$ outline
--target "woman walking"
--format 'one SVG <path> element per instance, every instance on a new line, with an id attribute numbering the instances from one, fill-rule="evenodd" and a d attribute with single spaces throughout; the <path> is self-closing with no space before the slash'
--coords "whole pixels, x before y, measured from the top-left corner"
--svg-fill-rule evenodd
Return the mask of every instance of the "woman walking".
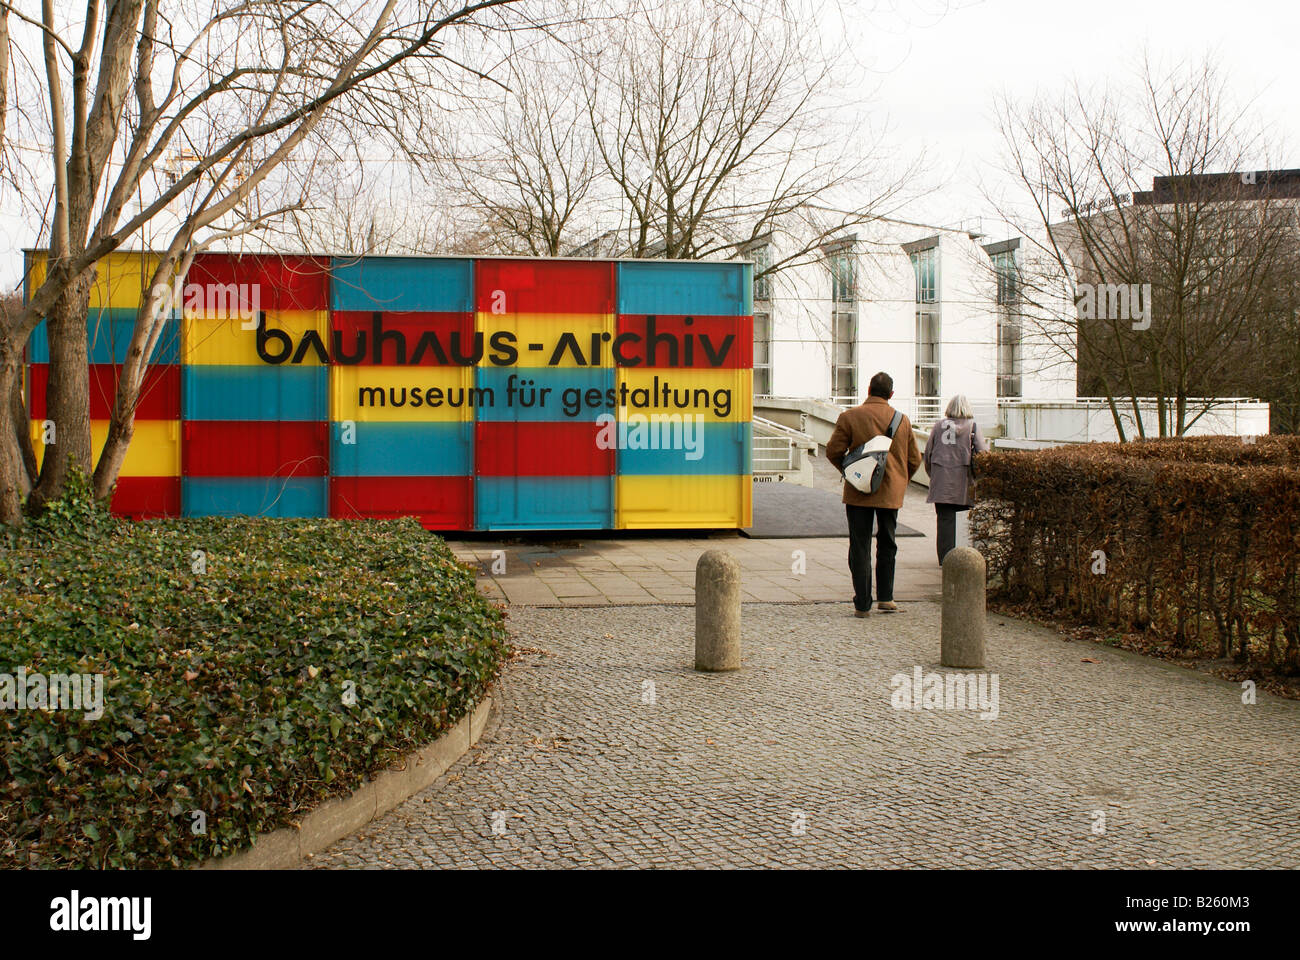
<path id="1" fill-rule="evenodd" d="M 970 509 L 974 501 L 972 462 L 973 453 L 989 451 L 989 446 L 975 421 L 970 403 L 964 394 L 957 394 L 948 402 L 944 418 L 933 425 L 923 455 L 923 462 L 930 480 L 927 502 L 934 503 L 937 517 L 937 552 L 940 565 L 949 551 L 955 546 L 957 512 Z"/>

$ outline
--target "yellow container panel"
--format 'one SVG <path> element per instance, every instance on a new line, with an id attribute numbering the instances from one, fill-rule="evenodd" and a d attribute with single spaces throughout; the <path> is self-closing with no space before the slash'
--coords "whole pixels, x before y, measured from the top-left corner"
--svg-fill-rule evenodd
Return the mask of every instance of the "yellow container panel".
<path id="1" fill-rule="evenodd" d="M 616 488 L 616 526 L 620 529 L 732 528 L 750 526 L 752 522 L 752 475 L 735 475 L 669 476 L 647 475 L 643 476 L 618 476 Z"/>
<path id="2" fill-rule="evenodd" d="M 331 367 L 331 419 L 337 421 L 440 422 L 473 420 L 482 401 L 482 395 L 475 388 L 473 367 L 388 366 L 365 365 L 336 366 Z"/>
<path id="3" fill-rule="evenodd" d="M 705 416 L 705 423 L 747 422 L 752 420 L 752 369 L 624 368 L 619 368 L 617 401 L 619 405 L 618 417 L 625 421 L 629 415 L 677 414 Z"/>
<path id="4" fill-rule="evenodd" d="M 257 329 L 246 329 L 239 317 L 215 317 L 198 315 L 183 317 L 182 362 L 188 364 L 253 366 L 268 365 L 257 353 Z M 321 351 L 328 355 L 331 343 L 329 311 L 266 311 L 266 326 L 269 331 L 282 330 L 292 342 L 290 357 L 281 366 L 322 366 Z M 274 357 L 285 350 L 282 338 L 276 337 L 267 343 L 265 349 Z M 310 332 L 318 336 L 321 347 L 319 351 L 312 342 L 303 349 L 303 337 Z M 292 363 L 293 356 L 302 351 L 301 362 Z"/>
<path id="5" fill-rule="evenodd" d="M 123 477 L 179 477 L 181 473 L 180 438 L 181 431 L 179 421 L 163 420 L 136 420 L 133 437 L 129 446 L 119 475 Z M 108 435 L 109 420 L 92 420 L 92 454 L 98 459 Z M 33 420 L 31 424 L 31 435 L 38 464 L 42 461 L 44 449 L 42 422 Z"/>
<path id="6" fill-rule="evenodd" d="M 138 308 L 142 299 L 141 294 L 151 282 L 160 259 L 158 255 L 129 252 L 114 252 L 96 263 L 96 277 L 91 290 L 89 304 L 90 308 Z M 31 273 L 28 288 L 34 291 L 44 282 L 47 254 L 41 252 L 30 254 Z"/>
<path id="7" fill-rule="evenodd" d="M 480 311 L 476 315 L 476 330 L 484 335 L 485 357 L 480 366 L 492 365 L 487 358 L 493 351 L 489 338 L 496 332 L 507 332 L 513 335 L 518 355 L 517 367 L 610 367 L 614 365 L 611 343 L 616 331 L 616 320 L 613 314 L 518 313 L 497 315 Z"/>

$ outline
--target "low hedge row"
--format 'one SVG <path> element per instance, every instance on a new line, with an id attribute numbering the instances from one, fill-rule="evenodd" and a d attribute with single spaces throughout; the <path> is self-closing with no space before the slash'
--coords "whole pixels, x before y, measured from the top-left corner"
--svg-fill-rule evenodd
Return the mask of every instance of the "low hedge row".
<path id="1" fill-rule="evenodd" d="M 436 738 L 481 699 L 509 648 L 501 610 L 477 594 L 473 575 L 413 520 L 375 522 L 224 519 L 124 522 L 59 508 L 21 530 L 0 535 L 0 673 L 103 674 L 104 714 L 98 720 L 70 710 L 0 709 L 5 750 L 0 762 L 0 867 L 46 866 L 135 867 L 183 866 L 245 848 L 255 835 L 289 823 L 331 795 L 344 795 L 399 756 Z"/>
<path id="2" fill-rule="evenodd" d="M 1262 436 L 1248 441 L 1233 436 L 1070 446 L 1031 452 L 1003 452 L 981 455 L 977 461 L 979 503 L 972 512 L 972 536 L 990 564 L 991 598 L 1113 629 L 1136 630 L 1180 655 L 1234 659 L 1289 675 L 1300 673 L 1300 437 Z"/>

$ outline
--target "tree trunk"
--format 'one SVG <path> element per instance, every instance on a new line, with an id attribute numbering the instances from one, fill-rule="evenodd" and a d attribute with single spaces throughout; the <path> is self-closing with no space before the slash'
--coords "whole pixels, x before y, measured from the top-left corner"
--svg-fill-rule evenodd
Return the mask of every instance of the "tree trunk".
<path id="1" fill-rule="evenodd" d="M 8 391 L 10 396 L 9 411 L 12 422 L 14 440 L 17 444 L 24 468 L 23 487 L 22 493 L 24 497 L 30 492 L 32 478 L 37 475 L 38 467 L 31 439 L 27 405 L 20 389 L 22 369 L 20 366 L 17 373 L 13 378 L 12 388 Z"/>
<path id="2" fill-rule="evenodd" d="M 103 451 L 94 473 L 94 495 L 96 500 L 108 502 L 122 466 L 134 433 L 134 411 L 132 410 L 121 419 L 113 419 L 110 423 L 107 437 Z"/>
<path id="3" fill-rule="evenodd" d="M 21 523 L 23 500 L 30 486 L 29 476 L 26 471 L 19 440 L 13 435 L 18 425 L 12 424 L 0 433 L 0 525 L 15 526 Z M 17 390 L 19 373 L 21 368 L 21 354 L 13 356 L 7 355 L 0 360 L 0 395 L 10 396 Z"/>
<path id="4" fill-rule="evenodd" d="M 47 419 L 53 422 L 55 443 L 46 445 L 39 478 L 28 501 L 29 512 L 39 513 L 46 505 L 62 496 L 69 471 L 74 465 L 89 475 L 94 465 L 89 412 L 89 364 L 87 326 L 87 310 L 94 272 L 88 271 L 72 281 L 46 317 L 50 359 L 46 401 Z"/>
<path id="5" fill-rule="evenodd" d="M 178 233 L 165 253 L 161 255 L 143 295 L 119 376 L 107 437 L 94 472 L 94 497 L 108 503 L 134 433 L 134 417 L 143 383 L 149 366 L 148 361 L 165 329 L 168 317 L 158 294 L 165 290 L 170 297 L 173 286 L 178 290 L 183 288 L 183 279 L 192 265 L 197 248 L 190 244 L 190 235 Z"/>
<path id="6" fill-rule="evenodd" d="M 10 36 L 8 21 L 9 9 L 0 10 L 0 149 L 3 149 L 5 141 L 5 124 L 7 115 L 8 99 L 9 56 Z"/>

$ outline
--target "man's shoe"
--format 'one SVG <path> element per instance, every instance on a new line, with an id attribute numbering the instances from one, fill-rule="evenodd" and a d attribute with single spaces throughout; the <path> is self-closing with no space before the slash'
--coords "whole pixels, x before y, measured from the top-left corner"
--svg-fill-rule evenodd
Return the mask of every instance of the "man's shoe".
<path id="1" fill-rule="evenodd" d="M 899 607 L 893 601 L 882 601 L 877 604 L 877 609 L 882 612 L 889 613 L 895 613 L 899 612 Z"/>
<path id="2" fill-rule="evenodd" d="M 855 608 L 854 615 L 857 618 L 867 618 L 870 614 L 870 610 L 856 610 Z"/>

